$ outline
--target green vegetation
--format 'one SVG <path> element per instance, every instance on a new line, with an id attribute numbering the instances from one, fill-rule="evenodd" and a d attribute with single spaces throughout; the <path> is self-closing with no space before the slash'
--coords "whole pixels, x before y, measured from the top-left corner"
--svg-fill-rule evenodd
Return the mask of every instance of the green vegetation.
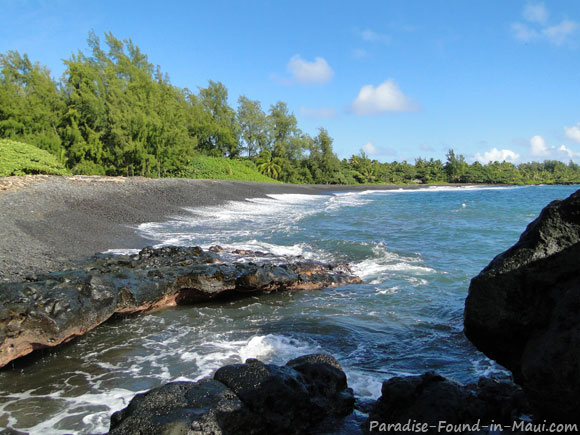
<path id="1" fill-rule="evenodd" d="M 0 139 L 0 176 L 40 174 L 53 175 L 67 175 L 71 173 L 59 163 L 56 157 L 48 152 L 31 145 L 6 139 Z"/>
<path id="2" fill-rule="evenodd" d="M 363 153 L 342 162 L 342 173 L 352 176 L 357 183 L 388 183 L 399 184 L 418 183 L 431 184 L 464 183 L 509 184 L 529 184 L 580 183 L 580 165 L 573 162 L 566 164 L 559 161 L 549 160 L 542 162 L 525 163 L 517 165 L 507 162 L 493 162 L 483 165 L 477 161 L 471 164 L 466 163 L 464 156 L 455 154 L 453 150 L 449 150 L 445 164 L 440 160 L 416 159 L 415 164 L 404 162 L 381 163 L 370 159 Z"/>
<path id="3" fill-rule="evenodd" d="M 105 35 L 106 48 L 92 32 L 88 38 L 89 53 L 78 52 L 65 61 L 66 70 L 61 80 L 54 80 L 47 69 L 14 50 L 0 55 L 0 137 L 31 144 L 53 155 L 51 163 L 43 166 L 58 172 L 66 168 L 76 174 L 114 175 L 160 177 L 222 178 L 261 181 L 274 179 L 291 183 L 349 184 L 370 183 L 559 183 L 580 182 L 580 168 L 572 162 L 567 165 L 557 161 L 514 165 L 510 163 L 468 164 L 463 157 L 450 150 L 446 161 L 418 159 L 413 164 L 404 162 L 381 163 L 361 153 L 340 161 L 334 153 L 330 134 L 322 127 L 314 137 L 303 132 L 285 103 L 280 101 L 263 110 L 259 101 L 241 95 L 236 110 L 228 104 L 228 89 L 220 82 L 210 81 L 207 87 L 194 92 L 174 86 L 159 67 L 155 67 L 131 40 L 120 41 L 110 33 Z M 15 156 L 1 149 L 0 166 L 6 172 L 40 171 L 35 166 L 13 170 Z M 30 148 L 29 162 L 38 160 L 36 148 Z"/>
<path id="4" fill-rule="evenodd" d="M 273 179 L 260 173 L 253 162 L 248 160 L 238 160 L 221 157 L 214 157 L 199 155 L 194 157 L 185 169 L 177 175 L 186 178 L 212 179 L 235 180 L 261 182 L 277 182 Z"/>

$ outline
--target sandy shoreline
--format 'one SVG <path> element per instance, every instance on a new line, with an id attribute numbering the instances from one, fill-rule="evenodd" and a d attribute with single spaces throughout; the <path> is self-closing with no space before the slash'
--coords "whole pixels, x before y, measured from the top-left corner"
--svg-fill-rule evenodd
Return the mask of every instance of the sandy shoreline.
<path id="1" fill-rule="evenodd" d="M 335 191 L 416 189 L 423 186 L 380 185 L 346 186 L 296 185 L 215 180 L 161 179 L 106 177 L 74 177 L 38 176 L 0 178 L 0 182 L 5 188 L 0 190 L 0 281 L 20 280 L 29 274 L 58 270 L 81 258 L 110 249 L 140 248 L 150 244 L 136 232 L 135 227 L 141 223 L 163 221 L 172 216 L 183 214 L 183 207 L 215 206 L 231 201 L 264 196 L 275 193 L 317 194 Z"/>

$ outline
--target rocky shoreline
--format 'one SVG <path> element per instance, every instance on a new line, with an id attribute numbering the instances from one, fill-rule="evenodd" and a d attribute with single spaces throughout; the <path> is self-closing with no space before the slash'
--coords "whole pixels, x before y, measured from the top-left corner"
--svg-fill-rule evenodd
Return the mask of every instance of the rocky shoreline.
<path id="1" fill-rule="evenodd" d="M 244 363 L 221 367 L 213 377 L 194 382 L 173 382 L 135 396 L 128 406 L 111 417 L 110 433 L 268 434 L 273 433 L 416 433 L 420 423 L 423 433 L 441 433 L 440 422 L 445 421 L 454 433 L 492 433 L 487 425 L 493 423 L 505 433 L 547 432 L 541 422 L 580 424 L 580 278 L 578 262 L 580 251 L 580 190 L 564 200 L 551 202 L 527 228 L 514 246 L 498 256 L 471 281 L 464 314 L 465 334 L 478 349 L 511 371 L 515 383 L 483 378 L 476 384 L 464 385 L 430 372 L 418 376 L 396 377 L 383 381 L 381 396 L 375 402 L 358 402 L 338 361 L 328 354 L 305 355 L 280 366 L 249 359 Z M 179 305 L 264 292 L 307 290 L 361 282 L 345 264 L 328 264 L 296 257 L 279 257 L 260 252 L 228 251 L 216 246 L 206 250 L 196 247 L 143 248 L 137 255 L 119 256 L 101 254 L 87 257 L 81 262 L 64 262 L 59 272 L 43 273 L 44 268 L 5 276 L 20 278 L 0 283 L 0 367 L 38 349 L 55 347 L 91 330 L 114 316 L 125 316 L 170 305 Z M 356 427 L 344 428 L 344 420 L 353 417 L 356 412 Z"/>
<path id="2" fill-rule="evenodd" d="M 481 433 L 577 432 L 580 417 L 578 396 L 580 392 L 580 359 L 578 355 L 580 331 L 580 291 L 578 257 L 580 243 L 580 190 L 565 200 L 551 202 L 528 227 L 514 246 L 494 259 L 471 283 L 465 309 L 465 334 L 480 350 L 512 371 L 514 383 L 481 378 L 477 384 L 465 386 L 431 372 L 418 376 L 398 377 L 383 381 L 381 397 L 360 409 L 369 416 L 361 425 L 363 433 Z M 212 378 L 193 383 L 171 383 L 135 397 L 127 408 L 114 414 L 111 419 L 111 433 L 125 434 L 174 432 L 197 434 L 335 433 L 316 426 L 326 419 L 335 419 L 331 427 L 340 427 L 340 419 L 353 411 L 354 398 L 339 363 L 329 355 L 308 355 L 289 362 L 286 366 L 266 365 L 252 358 L 243 364 L 221 367 Z"/>
<path id="3" fill-rule="evenodd" d="M 194 382 L 174 382 L 134 397 L 128 407 L 114 414 L 111 418 L 110 434 L 164 433 L 217 434 L 306 434 L 325 420 L 339 419 L 353 412 L 355 400 L 352 389 L 347 387 L 346 377 L 339 363 L 331 355 L 317 354 L 299 357 L 288 362 L 283 366 L 263 363 L 255 359 L 248 359 L 245 363 L 225 366 L 217 370 L 213 378 Z"/>
<path id="4" fill-rule="evenodd" d="M 330 264 L 298 258 L 278 257 L 260 252 L 244 251 L 225 252 L 222 248 L 215 246 L 206 251 L 201 248 L 164 247 L 156 249 L 148 247 L 131 256 L 98 255 L 85 260 L 77 267 L 55 273 L 30 276 L 23 282 L 0 283 L 0 367 L 35 350 L 58 346 L 86 333 L 115 315 L 127 315 L 167 306 L 192 304 L 235 295 L 246 295 L 257 292 L 309 290 L 360 282 L 360 278 L 353 275 L 346 264 Z"/>

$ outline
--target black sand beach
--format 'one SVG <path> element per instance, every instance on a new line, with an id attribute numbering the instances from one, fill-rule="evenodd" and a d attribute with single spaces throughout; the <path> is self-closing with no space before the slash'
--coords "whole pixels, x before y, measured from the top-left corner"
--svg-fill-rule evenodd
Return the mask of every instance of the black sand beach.
<path id="1" fill-rule="evenodd" d="M 14 179 L 11 183 L 6 177 L 0 180 L 5 185 L 12 185 L 0 191 L 0 281 L 20 280 L 30 274 L 58 270 L 76 260 L 109 249 L 138 248 L 145 247 L 149 243 L 137 234 L 135 227 L 144 222 L 164 221 L 170 217 L 183 214 L 183 207 L 215 206 L 230 201 L 254 198 L 276 193 L 318 194 L 326 192 L 352 190 L 367 190 L 414 189 L 422 186 L 378 185 L 347 186 L 325 185 L 296 185 L 213 180 L 125 178 L 117 177 L 77 177 L 39 176 L 27 177 L 26 184 Z"/>

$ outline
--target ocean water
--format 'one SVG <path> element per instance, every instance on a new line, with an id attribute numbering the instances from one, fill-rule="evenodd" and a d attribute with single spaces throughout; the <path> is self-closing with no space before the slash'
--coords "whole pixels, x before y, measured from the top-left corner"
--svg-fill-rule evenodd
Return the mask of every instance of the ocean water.
<path id="1" fill-rule="evenodd" d="M 580 186 L 536 186 L 532 187 L 456 188 L 426 188 L 421 190 L 346 192 L 321 195 L 279 195 L 230 203 L 220 207 L 189 208 L 166 222 L 142 224 L 138 229 L 156 245 L 210 245 L 266 251 L 281 255 L 301 255 L 308 258 L 351 263 L 352 269 L 365 280 L 363 284 L 323 290 L 258 295 L 232 301 L 171 308 L 106 323 L 77 340 L 58 349 L 16 363 L 0 371 L 0 425 L 32 433 L 98 433 L 108 431 L 110 413 L 125 407 L 134 394 L 176 380 L 195 380 L 211 375 L 220 366 L 254 357 L 266 362 L 283 363 L 296 356 L 314 352 L 329 352 L 340 361 L 358 398 L 378 398 L 382 381 L 392 376 L 420 374 L 430 369 L 465 383 L 474 382 L 481 376 L 509 377 L 509 373 L 477 351 L 463 335 L 462 312 L 470 280 L 496 255 L 515 243 L 524 229 L 551 200 L 567 197 Z"/>

